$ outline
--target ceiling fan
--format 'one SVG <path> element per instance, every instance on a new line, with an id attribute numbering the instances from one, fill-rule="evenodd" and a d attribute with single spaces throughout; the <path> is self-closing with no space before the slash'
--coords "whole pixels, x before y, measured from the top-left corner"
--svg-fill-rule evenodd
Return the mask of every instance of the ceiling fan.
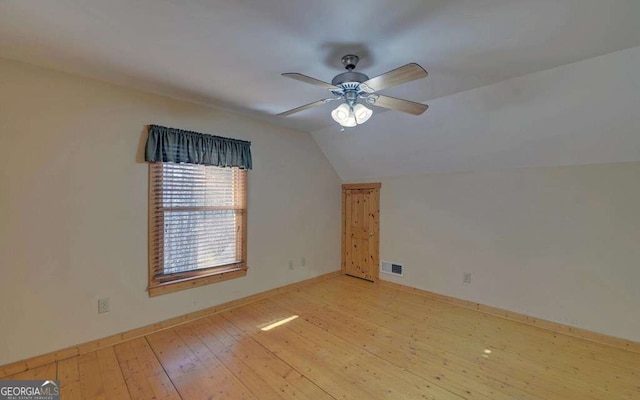
<path id="1" fill-rule="evenodd" d="M 374 112 L 362 103 L 374 105 L 415 115 L 419 115 L 428 109 L 428 105 L 378 94 L 378 91 L 407 82 L 427 77 L 428 73 L 419 64 L 411 63 L 372 78 L 360 72 L 354 71 L 360 57 L 354 55 L 346 55 L 340 59 L 347 71 L 334 77 L 331 84 L 299 73 L 283 73 L 282 76 L 328 89 L 334 97 L 319 100 L 278 114 L 278 116 L 286 116 L 333 101 L 341 101 L 340 105 L 331 112 L 332 118 L 343 127 L 354 127 L 367 121 Z"/>

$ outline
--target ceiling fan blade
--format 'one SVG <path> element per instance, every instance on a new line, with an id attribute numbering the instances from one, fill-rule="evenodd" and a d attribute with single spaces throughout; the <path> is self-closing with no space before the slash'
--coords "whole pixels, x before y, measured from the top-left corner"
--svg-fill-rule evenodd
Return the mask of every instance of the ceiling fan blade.
<path id="1" fill-rule="evenodd" d="M 375 102 L 374 105 L 407 113 L 415 115 L 420 115 L 427 110 L 429 106 L 424 104 L 382 95 L 380 95 Z"/>
<path id="2" fill-rule="evenodd" d="M 379 91 L 383 89 L 418 79 L 427 77 L 428 73 L 419 65 L 415 63 L 411 63 L 393 70 L 392 70 L 361 83 L 360 87 L 367 92 L 371 93 Z"/>
<path id="3" fill-rule="evenodd" d="M 326 89 L 338 89 L 337 87 L 328 83 L 302 74 L 296 73 L 283 73 L 282 76 L 297 80 L 303 82 L 322 87 Z"/>
<path id="4" fill-rule="evenodd" d="M 295 113 L 311 108 L 325 104 L 329 99 L 324 99 L 318 101 L 301 106 L 281 113 L 277 114 L 277 116 L 288 116 Z"/>

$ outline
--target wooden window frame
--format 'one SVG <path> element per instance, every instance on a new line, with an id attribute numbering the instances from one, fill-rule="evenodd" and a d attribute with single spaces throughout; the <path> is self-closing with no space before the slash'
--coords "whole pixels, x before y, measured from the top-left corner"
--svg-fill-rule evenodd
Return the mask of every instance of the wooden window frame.
<path id="1" fill-rule="evenodd" d="M 148 172 L 148 229 L 149 233 L 148 240 L 148 297 L 153 297 L 174 292 L 207 285 L 214 283 L 246 276 L 248 270 L 247 261 L 247 170 L 240 170 L 240 174 L 244 174 L 241 193 L 245 196 L 242 201 L 243 207 L 240 211 L 241 219 L 239 234 L 240 238 L 239 254 L 241 262 L 205 270 L 195 270 L 182 272 L 158 279 L 156 275 L 157 267 L 154 262 L 155 256 L 154 242 L 157 224 L 154 213 L 155 209 L 153 187 L 154 183 L 153 170 L 154 166 L 162 163 L 149 163 Z"/>

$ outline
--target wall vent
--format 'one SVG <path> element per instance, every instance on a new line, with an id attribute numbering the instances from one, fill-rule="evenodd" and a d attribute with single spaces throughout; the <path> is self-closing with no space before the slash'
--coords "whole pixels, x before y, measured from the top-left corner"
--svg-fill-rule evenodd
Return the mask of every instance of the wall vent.
<path id="1" fill-rule="evenodd" d="M 403 277 L 403 266 L 399 264 L 385 261 L 381 261 L 381 271 L 384 273 Z"/>

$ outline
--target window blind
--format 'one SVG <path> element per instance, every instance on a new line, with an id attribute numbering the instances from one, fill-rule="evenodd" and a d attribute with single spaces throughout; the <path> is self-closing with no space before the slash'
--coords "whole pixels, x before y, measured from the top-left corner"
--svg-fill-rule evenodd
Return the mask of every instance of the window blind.
<path id="1" fill-rule="evenodd" d="M 192 164 L 162 163 L 150 163 L 151 232 L 151 285 L 197 276 L 202 276 L 245 267 L 246 243 L 245 237 L 246 199 L 246 170 L 235 167 L 229 168 Z"/>

